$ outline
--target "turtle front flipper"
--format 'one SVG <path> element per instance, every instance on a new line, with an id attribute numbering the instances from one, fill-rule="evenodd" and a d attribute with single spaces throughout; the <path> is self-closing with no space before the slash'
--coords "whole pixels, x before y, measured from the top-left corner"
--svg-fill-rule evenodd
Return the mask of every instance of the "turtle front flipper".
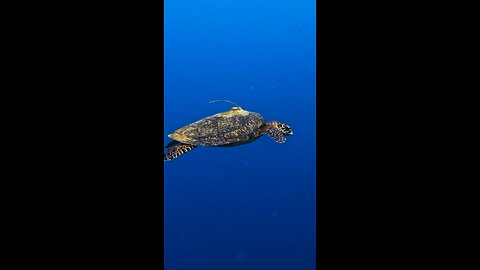
<path id="1" fill-rule="evenodd" d="M 164 155 L 164 161 L 168 161 L 176 158 L 185 153 L 190 151 L 196 147 L 197 146 L 187 144 L 179 143 L 170 147 Z"/>
<path id="2" fill-rule="evenodd" d="M 279 143 L 285 143 L 286 141 L 285 135 L 286 136 L 288 136 L 293 134 L 291 128 L 287 125 L 276 121 L 273 121 L 265 123 L 264 132 L 276 142 Z"/>

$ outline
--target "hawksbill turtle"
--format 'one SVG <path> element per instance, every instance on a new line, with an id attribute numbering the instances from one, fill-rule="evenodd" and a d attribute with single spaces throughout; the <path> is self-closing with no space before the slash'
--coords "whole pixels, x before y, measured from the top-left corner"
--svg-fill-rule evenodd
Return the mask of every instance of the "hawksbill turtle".
<path id="1" fill-rule="evenodd" d="M 168 136 L 172 141 L 168 143 L 165 147 L 168 151 L 164 155 L 164 161 L 168 161 L 174 159 L 199 146 L 224 147 L 241 145 L 252 142 L 265 134 L 272 138 L 276 143 L 286 143 L 286 136 L 293 135 L 292 129 L 288 125 L 275 121 L 266 122 L 260 114 L 244 110 L 234 102 L 226 101 L 237 105 L 228 111 L 216 114 L 202 119 L 177 130 Z"/>

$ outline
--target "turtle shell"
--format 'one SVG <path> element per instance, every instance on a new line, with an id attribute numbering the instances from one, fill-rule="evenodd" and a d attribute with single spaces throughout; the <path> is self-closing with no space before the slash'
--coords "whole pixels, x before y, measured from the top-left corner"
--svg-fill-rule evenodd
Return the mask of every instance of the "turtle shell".
<path id="1" fill-rule="evenodd" d="M 257 113 L 246 111 L 238 107 L 234 107 L 229 111 L 213 115 L 202 119 L 194 123 L 188 125 L 177 130 L 168 136 L 172 139 L 184 143 L 199 146 L 219 146 L 234 145 L 251 142 L 260 136 L 259 128 L 263 125 L 264 121 L 263 117 Z"/>

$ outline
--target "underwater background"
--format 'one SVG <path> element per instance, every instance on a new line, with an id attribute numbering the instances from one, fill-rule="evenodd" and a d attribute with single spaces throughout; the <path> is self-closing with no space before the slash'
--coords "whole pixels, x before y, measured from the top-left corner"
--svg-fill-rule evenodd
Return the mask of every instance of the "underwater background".
<path id="1" fill-rule="evenodd" d="M 265 135 L 252 143 L 235 147 L 219 148 L 199 147 L 165 164 L 164 203 L 164 265 L 166 270 L 291 270 L 316 269 L 316 221 L 316 103 L 316 53 L 315 0 L 165 0 L 164 48 L 165 108 L 164 144 L 170 141 L 167 135 L 183 126 L 213 114 L 229 110 L 234 105 L 224 102 L 208 103 L 213 100 L 224 99 L 236 102 L 244 109 L 262 114 L 266 121 L 276 120 L 290 125 L 294 133 L 285 144 L 278 144 Z"/>

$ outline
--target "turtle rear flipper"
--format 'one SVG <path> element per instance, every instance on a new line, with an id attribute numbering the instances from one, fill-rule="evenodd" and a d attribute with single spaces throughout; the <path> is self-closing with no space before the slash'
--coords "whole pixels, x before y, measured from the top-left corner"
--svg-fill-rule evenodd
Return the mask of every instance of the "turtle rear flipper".
<path id="1" fill-rule="evenodd" d="M 178 143 L 178 144 L 171 146 L 172 147 L 168 149 L 166 154 L 164 154 L 164 161 L 168 161 L 176 158 L 185 153 L 190 151 L 196 147 L 197 146 L 182 143 Z"/>
<path id="2" fill-rule="evenodd" d="M 169 142 L 165 147 L 166 149 L 169 148 L 170 148 L 180 143 L 180 142 L 173 140 Z"/>

